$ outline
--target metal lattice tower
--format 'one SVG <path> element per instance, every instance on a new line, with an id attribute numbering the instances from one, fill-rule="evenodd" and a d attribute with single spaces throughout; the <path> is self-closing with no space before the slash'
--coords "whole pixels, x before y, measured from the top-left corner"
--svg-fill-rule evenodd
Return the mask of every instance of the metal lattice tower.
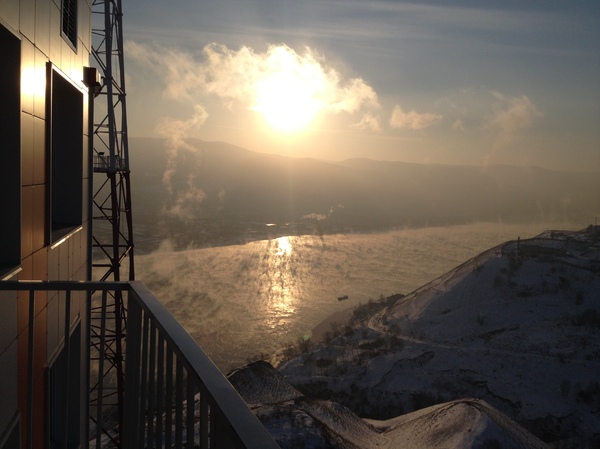
<path id="1" fill-rule="evenodd" d="M 134 267 L 130 178 L 128 145 L 121 0 L 92 0 L 92 61 L 102 78 L 101 87 L 93 103 L 93 186 L 92 211 L 92 276 L 95 280 L 108 281 L 134 280 Z M 123 361 L 126 324 L 126 313 L 121 292 L 99 298 L 92 296 L 91 329 L 90 339 L 91 347 L 92 373 L 90 383 L 90 407 L 103 413 L 107 420 L 100 419 L 95 423 L 120 448 L 120 442 L 113 432 L 116 419 L 121 431 L 123 424 L 123 402 L 124 382 Z"/>

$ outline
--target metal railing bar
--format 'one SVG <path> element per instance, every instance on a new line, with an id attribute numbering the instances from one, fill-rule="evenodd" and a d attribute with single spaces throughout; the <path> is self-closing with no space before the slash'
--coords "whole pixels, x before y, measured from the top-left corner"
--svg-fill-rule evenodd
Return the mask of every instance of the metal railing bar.
<path id="1" fill-rule="evenodd" d="M 195 387 L 194 382 L 192 378 L 188 372 L 187 380 L 186 403 L 186 446 L 190 449 L 194 449 L 194 433 L 195 413 Z"/>
<path id="2" fill-rule="evenodd" d="M 28 352 L 27 385 L 27 405 L 28 403 L 26 433 L 27 431 L 27 448 L 32 449 L 33 445 L 33 384 L 34 344 L 35 330 L 34 332 L 35 324 L 34 320 L 35 318 L 35 291 L 31 290 L 29 293 L 29 320 L 28 343 Z"/>
<path id="3" fill-rule="evenodd" d="M 129 281 L 112 281 L 109 283 L 102 281 L 56 281 L 20 280 L 18 281 L 4 281 L 0 282 L 0 291 L 69 291 L 88 291 L 92 292 L 97 291 L 124 291 L 132 289 Z"/>
<path id="4" fill-rule="evenodd" d="M 165 412 L 163 401 L 164 393 L 163 389 L 164 381 L 164 338 L 162 334 L 159 334 L 158 339 L 157 381 L 157 394 L 156 407 L 157 411 L 156 424 L 156 448 L 158 449 L 162 448 L 162 441 L 164 437 L 163 430 L 163 415 Z"/>
<path id="5" fill-rule="evenodd" d="M 156 360 L 156 328 L 151 321 L 150 326 L 149 362 L 148 395 L 147 422 L 147 435 L 146 440 L 149 446 L 152 447 L 152 443 L 154 439 L 154 417 L 156 409 L 155 408 L 155 382 Z"/>
<path id="6" fill-rule="evenodd" d="M 143 447 L 139 444 L 138 437 L 138 429 L 140 429 L 140 421 L 143 426 L 143 419 L 140 418 L 142 408 L 140 400 L 140 385 L 141 369 L 140 358 L 141 338 L 141 328 L 142 322 L 141 309 L 137 303 L 133 302 L 129 305 L 128 310 L 130 327 L 127 335 L 126 356 L 127 363 L 129 364 L 125 373 L 126 377 L 125 406 L 126 413 L 123 434 L 121 438 L 123 448 L 136 447 Z"/>
<path id="7" fill-rule="evenodd" d="M 66 367 L 65 380 L 67 400 L 64 403 L 63 415 L 64 417 L 64 439 L 63 444 L 67 447 L 69 432 L 69 394 L 70 384 L 69 380 L 70 366 L 70 343 L 71 299 L 71 291 L 67 290 L 66 294 L 65 305 L 64 330 L 64 352 L 66 359 Z"/>
<path id="8" fill-rule="evenodd" d="M 178 449 L 182 448 L 183 420 L 183 408 L 181 405 L 183 402 L 183 366 L 179 357 L 177 357 L 176 362 L 176 380 L 175 384 L 176 388 L 175 409 L 175 447 Z"/>
<path id="9" fill-rule="evenodd" d="M 209 434 L 209 446 L 213 447 L 218 444 L 216 441 L 217 435 L 216 437 L 217 431 L 216 433 L 217 427 L 218 419 L 216 407 L 207 398 L 207 414 Z"/>
<path id="10" fill-rule="evenodd" d="M 91 355 L 92 349 L 90 344 L 86 344 L 84 357 L 86 358 L 85 368 L 85 398 L 84 403 L 88 405 L 87 414 L 89 418 L 89 411 L 90 411 L 92 402 L 90 385 L 91 373 Z M 90 342 L 91 340 L 91 307 L 85 307 L 85 321 L 86 325 L 85 334 L 85 341 Z M 84 425 L 84 433 L 90 441 L 90 419 L 87 419 Z M 86 304 L 91 305 L 91 292 L 86 292 Z"/>
<path id="11" fill-rule="evenodd" d="M 147 409 L 147 405 L 146 401 L 147 397 L 147 388 L 146 390 L 148 371 L 148 345 L 150 320 L 148 314 L 144 312 L 140 306 L 140 312 L 143 316 L 142 333 L 142 352 L 141 375 L 140 385 L 142 386 L 140 396 L 140 413 L 144 413 Z M 138 443 L 138 447 L 143 447 L 143 438 L 145 431 L 145 420 L 140 418 L 139 426 L 140 426 L 138 434 L 139 436 Z"/>
<path id="12" fill-rule="evenodd" d="M 185 364 L 188 375 L 192 375 L 201 393 L 208 393 L 213 403 L 218 404 L 223 413 L 224 418 L 230 423 L 233 431 L 240 440 L 242 446 L 248 448 L 278 448 L 272 437 L 248 407 L 236 391 L 213 363 L 181 325 L 154 296 L 141 281 L 130 281 L 132 288 L 130 299 L 135 298 L 141 303 L 143 308 L 151 314 L 156 327 L 172 345 L 174 351 L 181 363 Z M 198 374 L 202 372 L 202 379 Z"/>
<path id="13" fill-rule="evenodd" d="M 166 387 L 165 408 L 166 412 L 165 421 L 165 432 L 166 448 L 171 448 L 172 442 L 172 417 L 173 407 L 172 403 L 173 397 L 173 353 L 167 343 L 166 362 Z"/>
<path id="14" fill-rule="evenodd" d="M 96 447 L 97 449 L 101 448 L 102 422 L 103 394 L 103 382 L 99 382 L 97 393 L 96 414 Z M 102 290 L 102 302 L 103 306 L 101 317 L 101 328 L 100 341 L 104 341 L 106 330 L 106 314 L 107 292 Z M 99 379 L 103 377 L 104 373 L 104 345 L 101 345 L 99 353 L 99 362 L 98 373 Z"/>
<path id="15" fill-rule="evenodd" d="M 201 449 L 209 449 L 209 440 L 210 436 L 209 421 L 209 409 L 208 402 L 205 395 L 200 395 L 200 435 L 201 439 L 200 444 Z"/>

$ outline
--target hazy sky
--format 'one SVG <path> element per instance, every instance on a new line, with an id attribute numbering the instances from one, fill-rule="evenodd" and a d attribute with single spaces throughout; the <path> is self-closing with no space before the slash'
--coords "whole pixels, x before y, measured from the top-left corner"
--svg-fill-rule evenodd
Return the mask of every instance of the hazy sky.
<path id="1" fill-rule="evenodd" d="M 229 142 L 256 151 L 339 160 L 355 157 L 420 162 L 475 164 L 505 163 L 600 171 L 600 1 L 495 1 L 257 0 L 123 0 L 129 126 L 130 136 L 176 135 Z"/>

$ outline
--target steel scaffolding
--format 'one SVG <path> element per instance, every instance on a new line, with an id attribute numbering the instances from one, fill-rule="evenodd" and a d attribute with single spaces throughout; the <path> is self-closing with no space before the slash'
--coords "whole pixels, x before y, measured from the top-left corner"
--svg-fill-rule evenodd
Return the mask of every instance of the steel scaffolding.
<path id="1" fill-rule="evenodd" d="M 91 216 L 91 264 L 90 275 L 94 280 L 105 281 L 133 280 L 135 276 L 134 263 L 131 198 L 128 143 L 121 0 L 92 0 L 92 63 L 102 77 L 92 105 L 93 125 L 93 149 L 91 153 L 92 181 Z M 90 408 L 103 408 L 102 414 L 91 414 L 96 429 L 100 429 L 109 437 L 114 434 L 115 426 L 119 427 L 117 434 L 122 434 L 123 424 L 124 367 L 123 356 L 125 352 L 126 312 L 121 290 L 112 293 L 107 300 L 94 300 L 93 295 L 90 320 L 91 330 L 90 336 L 91 354 Z M 112 440 L 120 448 L 122 442 Z"/>

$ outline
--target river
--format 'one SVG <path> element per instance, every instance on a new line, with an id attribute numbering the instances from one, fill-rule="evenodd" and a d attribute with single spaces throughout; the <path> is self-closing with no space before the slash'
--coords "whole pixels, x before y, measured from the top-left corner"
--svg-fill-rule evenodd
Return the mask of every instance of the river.
<path id="1" fill-rule="evenodd" d="M 382 233 L 286 236 L 238 245 L 180 251 L 174 251 L 168 239 L 162 243 L 157 252 L 136 257 L 137 278 L 145 282 L 154 293 L 182 324 L 220 369 L 225 373 L 259 354 L 272 354 L 301 338 L 310 338 L 312 328 L 332 314 L 379 297 L 399 293 L 408 293 L 490 247 L 511 239 L 532 237 L 547 229 L 580 229 L 583 225 L 477 223 L 469 225 L 397 230 Z M 343 296 L 349 296 L 344 301 L 337 300 Z"/>

